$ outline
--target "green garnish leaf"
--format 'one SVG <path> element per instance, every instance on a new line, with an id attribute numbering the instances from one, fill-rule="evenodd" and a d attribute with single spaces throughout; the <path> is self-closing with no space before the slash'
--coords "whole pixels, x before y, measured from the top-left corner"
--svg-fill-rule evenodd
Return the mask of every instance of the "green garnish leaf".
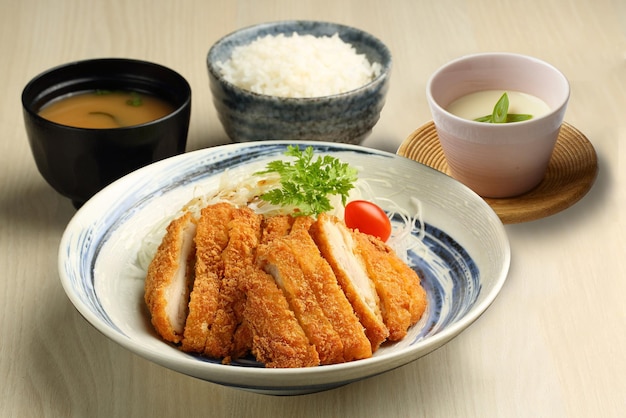
<path id="1" fill-rule="evenodd" d="M 523 121 L 527 120 L 532 119 L 532 115 L 528 114 L 508 114 L 509 102 L 508 95 L 505 91 L 494 107 L 492 114 L 480 117 L 473 120 L 477 122 L 494 123 L 510 123 Z"/>
<path id="2" fill-rule="evenodd" d="M 499 99 L 494 107 L 492 115 L 492 123 L 506 123 L 507 119 L 509 104 L 508 94 L 505 92 Z"/>
<path id="3" fill-rule="evenodd" d="M 507 117 L 507 123 L 518 122 L 532 119 L 532 115 L 528 114 L 508 114 Z"/>
<path id="4" fill-rule="evenodd" d="M 298 211 L 293 215 L 300 216 L 317 215 L 333 209 L 329 196 L 339 195 L 344 206 L 358 176 L 357 170 L 336 158 L 331 156 L 319 156 L 314 160 L 313 147 L 309 146 L 303 151 L 297 146 L 289 145 L 284 155 L 296 158 L 292 162 L 280 160 L 271 161 L 266 165 L 266 169 L 254 174 L 259 175 L 273 173 L 279 174 L 281 186 L 271 190 L 260 196 L 261 199 L 276 205 L 297 207 Z"/>
<path id="5" fill-rule="evenodd" d="M 130 106 L 137 107 L 141 106 L 143 103 L 141 95 L 136 92 L 132 91 L 128 94 L 130 94 L 130 98 L 126 100 L 126 104 Z M 102 95 L 106 95 L 116 93 L 116 91 L 109 90 L 103 89 L 97 89 L 96 91 L 95 89 L 95 94 L 100 96 Z M 125 94 L 122 90 L 118 93 L 123 93 Z"/>
<path id="6" fill-rule="evenodd" d="M 143 104 L 141 96 L 137 93 L 136 92 L 132 92 L 130 93 L 131 97 L 125 102 L 129 105 L 134 107 L 138 107 L 142 105 Z"/>
<path id="7" fill-rule="evenodd" d="M 474 121 L 481 122 L 491 123 L 492 119 L 492 115 L 487 115 L 482 117 L 474 119 Z"/>

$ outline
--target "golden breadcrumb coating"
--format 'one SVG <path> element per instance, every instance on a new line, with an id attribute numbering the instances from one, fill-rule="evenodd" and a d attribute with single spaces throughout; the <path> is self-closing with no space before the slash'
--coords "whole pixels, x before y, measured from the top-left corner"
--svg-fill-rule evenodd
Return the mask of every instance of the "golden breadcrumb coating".
<path id="1" fill-rule="evenodd" d="M 329 263 L 341 287 L 364 328 L 371 345 L 372 352 L 376 351 L 389 335 L 389 331 L 383 321 L 379 305 L 379 297 L 363 263 L 356 251 L 356 244 L 349 229 L 336 218 L 322 213 L 309 230 L 322 255 Z"/>
<path id="2" fill-rule="evenodd" d="M 285 242 L 296 257 L 298 264 L 315 295 L 317 301 L 323 312 L 339 336 L 343 346 L 343 361 L 351 361 L 371 357 L 372 353 L 371 345 L 365 333 L 365 329 L 361 324 L 350 303 L 343 292 L 330 265 L 323 257 L 308 231 L 308 228 L 297 228 L 295 223 L 294 227 Z M 307 224 L 312 225 L 312 221 Z"/>
<path id="3" fill-rule="evenodd" d="M 217 312 L 221 282 L 224 274 L 224 264 L 222 258 L 222 253 L 228 243 L 229 236 L 228 231 L 228 225 L 232 217 L 234 207 L 226 202 L 202 208 L 200 219 L 198 220 L 196 236 L 196 265 L 194 282 L 190 297 L 188 316 L 186 322 L 182 344 L 182 351 L 204 353 L 210 330 Z"/>
<path id="4" fill-rule="evenodd" d="M 427 296 L 425 291 L 421 284 L 420 278 L 416 272 L 402 260 L 398 257 L 394 250 L 375 237 L 367 235 L 365 236 L 378 250 L 387 254 L 386 259 L 396 271 L 403 279 L 405 289 L 407 293 L 409 302 L 409 310 L 411 314 L 411 319 L 410 324 L 413 325 L 417 323 L 424 313 L 427 306 Z"/>
<path id="5" fill-rule="evenodd" d="M 227 223 L 228 237 L 228 243 L 222 253 L 223 272 L 219 292 L 217 309 L 206 340 L 204 354 L 210 357 L 225 358 L 226 363 L 232 358 L 237 358 L 247 354 L 252 341 L 245 341 L 251 336 L 245 329 L 243 322 L 243 308 L 245 301 L 245 295 L 238 285 L 246 274 L 246 270 L 254 261 L 255 251 L 259 241 L 261 224 L 261 216 L 256 214 L 250 208 L 238 208 L 231 212 L 232 219 Z M 235 333 L 241 327 L 237 335 L 239 340 L 235 340 Z"/>
<path id="6" fill-rule="evenodd" d="M 371 357 L 383 342 L 400 340 L 406 336 L 408 328 L 418 322 L 427 308 L 427 298 L 418 275 L 395 254 L 394 250 L 377 238 L 352 230 L 336 217 L 324 214 L 317 217 L 280 215 L 263 216 L 246 207 L 238 208 L 229 203 L 218 203 L 203 208 L 197 219 L 189 212 L 171 222 L 147 271 L 144 296 L 155 330 L 165 340 L 179 345 L 181 350 L 219 359 L 226 363 L 250 354 L 269 368 L 304 367 L 338 363 Z"/>
<path id="7" fill-rule="evenodd" d="M 373 242 L 369 240 L 367 235 L 354 230 L 353 233 L 359 254 L 365 265 L 368 273 L 374 284 L 379 298 L 382 318 L 389 331 L 388 341 L 397 341 L 405 337 L 411 322 L 410 303 L 409 296 L 406 289 L 407 285 L 406 280 L 393 266 L 389 260 L 390 255 Z"/>
<path id="8" fill-rule="evenodd" d="M 343 361 L 343 345 L 337 333 L 319 305 L 314 292 L 298 265 L 297 258 L 288 244 L 287 237 L 279 237 L 258 249 L 257 259 L 263 269 L 272 275 L 279 286 L 283 291 L 291 308 L 308 338 L 317 350 L 321 364 L 331 364 Z"/>
<path id="9" fill-rule="evenodd" d="M 195 219 L 188 213 L 169 223 L 164 237 L 148 269 L 144 285 L 145 289 L 144 298 L 151 315 L 151 320 L 155 329 L 164 340 L 179 344 L 182 338 L 187 310 L 187 302 L 191 285 L 193 265 L 195 257 L 195 248 L 193 240 L 196 230 Z"/>
<path id="10" fill-rule="evenodd" d="M 310 344 L 309 340 L 299 323 L 285 296 L 271 275 L 254 266 L 251 266 L 244 282 L 244 288 L 247 296 L 244 308 L 244 314 L 248 325 L 252 332 L 252 352 L 256 359 L 270 368 L 301 367 L 308 367 L 320 365 L 320 359 L 314 346 Z"/>
<path id="11" fill-rule="evenodd" d="M 278 237 L 284 236 L 289 233 L 296 218 L 288 215 L 276 215 L 278 216 L 264 217 L 262 224 L 262 230 L 261 243 L 266 244 Z"/>

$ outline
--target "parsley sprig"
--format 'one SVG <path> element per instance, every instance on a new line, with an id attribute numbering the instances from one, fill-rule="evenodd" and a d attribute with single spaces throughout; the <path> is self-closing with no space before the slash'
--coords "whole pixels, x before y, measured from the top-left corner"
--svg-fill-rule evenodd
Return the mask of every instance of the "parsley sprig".
<path id="1" fill-rule="evenodd" d="M 254 173 L 258 175 L 276 173 L 280 175 L 280 187 L 270 190 L 262 195 L 261 199 L 276 205 L 297 207 L 298 211 L 293 214 L 297 216 L 314 215 L 330 211 L 333 207 L 330 200 L 330 196 L 337 195 L 341 197 L 342 203 L 345 207 L 349 193 L 357 179 L 357 170 L 336 158 L 329 155 L 314 157 L 313 147 L 309 146 L 303 151 L 297 146 L 290 145 L 285 152 L 286 156 L 294 157 L 293 161 L 276 160 L 268 163 L 265 170 Z"/>
<path id="2" fill-rule="evenodd" d="M 493 123 L 507 123 L 518 122 L 528 120 L 532 118 L 532 115 L 528 114 L 508 114 L 509 102 L 508 95 L 505 91 L 494 107 L 492 114 L 480 117 L 473 120 L 478 122 Z"/>

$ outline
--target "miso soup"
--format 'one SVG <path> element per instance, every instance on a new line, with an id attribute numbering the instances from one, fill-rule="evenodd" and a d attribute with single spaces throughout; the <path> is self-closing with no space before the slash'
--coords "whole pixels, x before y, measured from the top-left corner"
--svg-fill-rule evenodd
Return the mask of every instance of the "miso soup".
<path id="1" fill-rule="evenodd" d="M 160 98 L 147 94 L 130 91 L 119 91 L 97 90 L 65 96 L 46 105 L 40 110 L 39 115 L 48 120 L 64 125 L 82 128 L 97 128 L 101 129 L 126 127 L 146 123 L 161 118 L 172 112 L 174 108 L 171 104 Z"/>

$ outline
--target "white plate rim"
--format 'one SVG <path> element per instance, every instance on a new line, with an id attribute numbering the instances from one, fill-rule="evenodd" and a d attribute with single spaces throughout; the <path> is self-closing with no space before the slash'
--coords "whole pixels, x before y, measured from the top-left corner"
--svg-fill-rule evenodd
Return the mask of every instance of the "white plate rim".
<path id="1" fill-rule="evenodd" d="M 217 383 L 245 388 L 250 381 L 256 381 L 260 378 L 267 379 L 264 388 L 268 390 L 307 391 L 313 387 L 322 388 L 348 382 L 384 372 L 411 362 L 441 346 L 456 336 L 479 318 L 495 300 L 506 280 L 511 258 L 510 248 L 504 227 L 497 216 L 487 204 L 476 195 L 476 199 L 483 201 L 487 216 L 494 216 L 490 221 L 497 224 L 498 238 L 503 245 L 502 252 L 502 269 L 489 293 L 462 318 L 441 332 L 423 341 L 419 352 L 396 359 L 390 359 L 394 355 L 384 355 L 358 361 L 368 368 L 365 374 L 355 368 L 354 362 L 313 368 L 299 369 L 238 368 L 238 379 L 233 379 L 228 366 L 204 363 L 198 371 L 198 360 L 194 358 L 180 358 L 178 371 L 196 377 Z M 128 184 L 147 175 L 152 170 L 158 170 L 177 161 L 188 159 L 200 159 L 204 154 L 250 147 L 252 143 L 238 143 L 194 151 L 166 159 L 133 172 L 108 186 L 87 202 L 70 221 L 62 237 L 59 248 L 59 271 L 63 287 L 68 297 L 81 315 L 93 326 L 105 336 L 138 355 L 163 366 L 171 368 L 168 356 L 160 352 L 135 345 L 131 340 L 112 329 L 90 310 L 74 292 L 65 271 L 67 256 L 64 251 L 71 237 L 71 231 L 89 223 L 99 205 L 106 201 L 114 201 L 116 195 L 123 192 Z M 299 141 L 264 141 L 263 145 L 271 146 L 293 144 L 336 147 L 362 152 L 387 156 L 391 158 L 404 158 L 393 154 L 355 145 Z M 473 192 L 446 175 L 419 163 L 412 162 L 422 170 L 430 170 L 444 182 L 453 182 L 458 183 L 457 187 L 466 189 L 470 196 Z M 284 382 L 293 378 L 298 381 L 308 381 L 309 383 L 295 388 Z M 256 385 L 249 385 L 253 391 Z M 338 380 L 335 376 L 342 376 Z"/>

